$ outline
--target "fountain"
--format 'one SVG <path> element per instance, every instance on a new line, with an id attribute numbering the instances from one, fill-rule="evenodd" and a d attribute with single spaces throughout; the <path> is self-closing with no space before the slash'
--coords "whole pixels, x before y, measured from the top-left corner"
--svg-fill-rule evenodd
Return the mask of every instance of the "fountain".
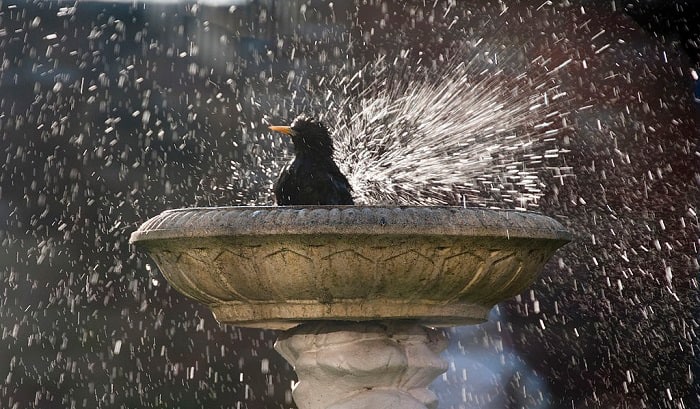
<path id="1" fill-rule="evenodd" d="M 495 304 L 517 294 L 529 285 L 555 250 L 570 240 L 570 235 L 557 221 L 536 213 L 454 207 L 401 207 L 317 206 L 313 207 L 229 207 L 168 210 L 144 223 L 131 237 L 131 242 L 146 249 L 174 288 L 209 307 L 219 322 L 240 326 L 284 330 L 274 347 L 294 368 L 300 380 L 292 393 L 299 409 L 436 408 L 438 399 L 426 386 L 448 367 L 439 354 L 447 345 L 441 327 L 481 323 Z"/>

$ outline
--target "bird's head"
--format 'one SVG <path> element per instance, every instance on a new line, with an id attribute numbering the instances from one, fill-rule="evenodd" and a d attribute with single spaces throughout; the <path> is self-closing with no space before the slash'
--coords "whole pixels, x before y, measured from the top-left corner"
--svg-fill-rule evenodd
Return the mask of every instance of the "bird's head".
<path id="1" fill-rule="evenodd" d="M 328 129 L 325 125 L 311 117 L 302 114 L 296 117 L 290 126 L 270 126 L 269 129 L 289 135 L 294 143 L 296 153 L 312 153 L 331 158 L 333 154 L 333 144 Z"/>

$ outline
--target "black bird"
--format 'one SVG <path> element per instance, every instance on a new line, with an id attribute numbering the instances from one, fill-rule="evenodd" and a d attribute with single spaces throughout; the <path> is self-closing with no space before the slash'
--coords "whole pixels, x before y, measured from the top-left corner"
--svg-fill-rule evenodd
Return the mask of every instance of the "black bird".
<path id="1" fill-rule="evenodd" d="M 341 172 L 333 159 L 333 144 L 328 129 L 320 122 L 303 114 L 296 117 L 290 126 L 270 126 L 269 129 L 291 136 L 295 149 L 295 159 L 283 169 L 274 187 L 274 191 L 278 205 L 350 205 L 354 204 L 351 193 L 351 187 L 347 179 Z"/>

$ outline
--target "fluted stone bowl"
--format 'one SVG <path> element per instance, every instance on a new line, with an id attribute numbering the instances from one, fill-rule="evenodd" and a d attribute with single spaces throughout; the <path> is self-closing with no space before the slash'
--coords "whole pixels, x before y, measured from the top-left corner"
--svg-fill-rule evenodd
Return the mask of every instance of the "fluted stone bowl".
<path id="1" fill-rule="evenodd" d="M 235 207 L 179 209 L 166 211 L 144 223 L 131 237 L 131 242 L 146 249 L 172 286 L 184 294 L 207 305 L 219 321 L 249 327 L 287 329 L 305 321 L 400 319 L 414 320 L 433 327 L 483 322 L 493 305 L 520 292 L 534 281 L 542 267 L 555 250 L 570 240 L 570 234 L 554 219 L 536 213 L 454 207 L 396 207 L 316 206 L 312 207 Z"/>

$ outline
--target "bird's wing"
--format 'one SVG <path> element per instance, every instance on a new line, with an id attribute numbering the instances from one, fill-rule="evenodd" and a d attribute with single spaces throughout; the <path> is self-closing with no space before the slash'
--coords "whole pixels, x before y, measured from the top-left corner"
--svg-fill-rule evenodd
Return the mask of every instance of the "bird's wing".
<path id="1" fill-rule="evenodd" d="M 338 186 L 345 190 L 352 191 L 352 188 L 348 180 L 345 175 L 341 173 L 337 168 L 335 172 L 331 172 L 330 175 L 333 180 L 335 184 L 338 184 Z"/>
<path id="2" fill-rule="evenodd" d="M 332 196 L 334 197 L 333 204 L 346 205 L 350 205 L 354 204 L 351 192 L 352 189 L 346 176 L 334 165 L 329 172 L 329 177 L 334 188 Z"/>

